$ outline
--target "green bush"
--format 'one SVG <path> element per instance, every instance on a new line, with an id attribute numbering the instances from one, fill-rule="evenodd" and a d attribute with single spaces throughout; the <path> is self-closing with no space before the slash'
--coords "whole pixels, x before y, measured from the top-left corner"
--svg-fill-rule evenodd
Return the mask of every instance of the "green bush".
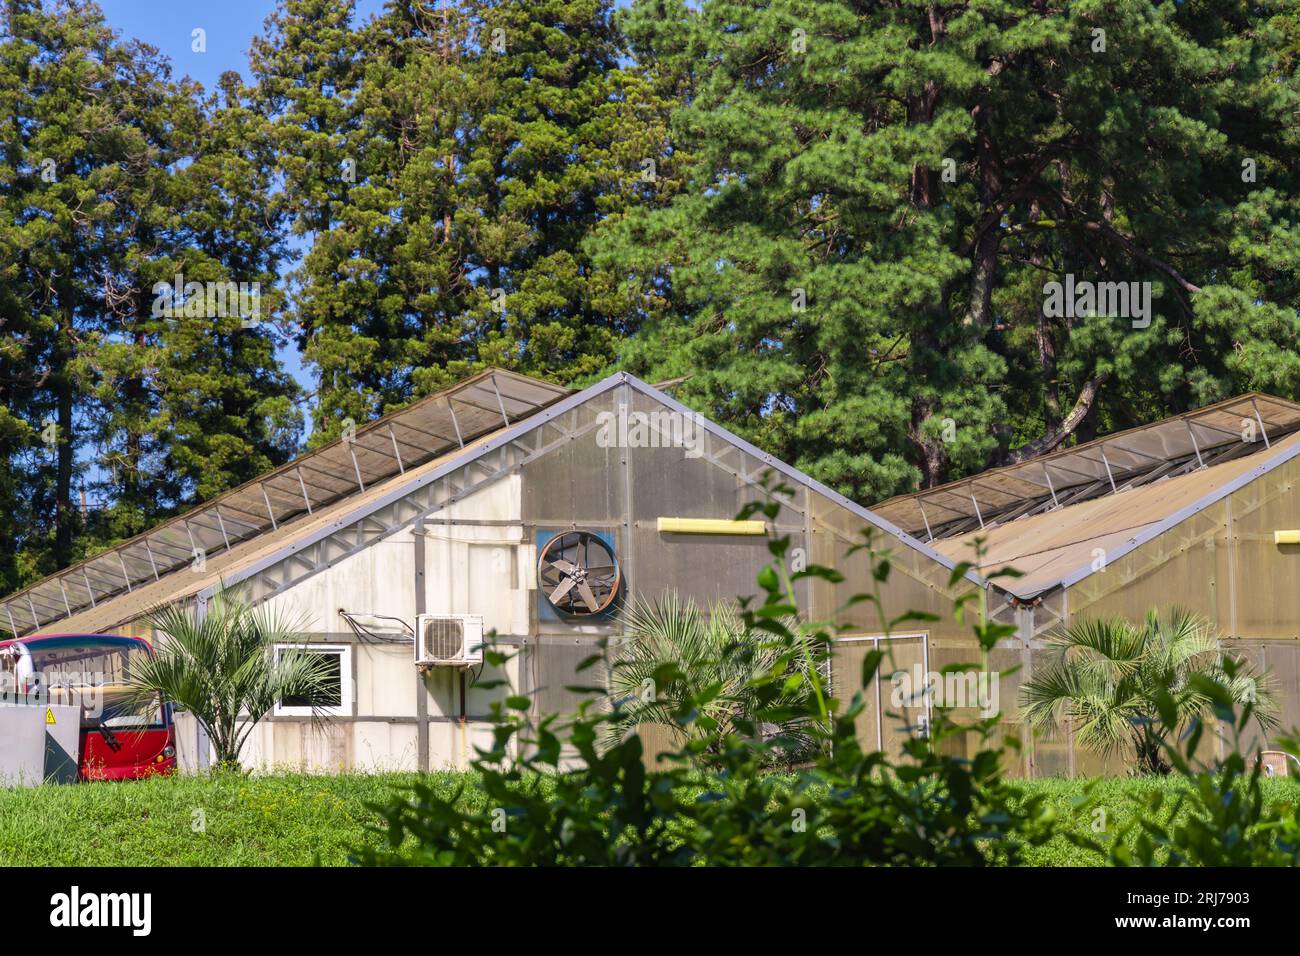
<path id="1" fill-rule="evenodd" d="M 1247 759 L 1241 752 L 1241 738 L 1253 716 L 1254 705 L 1248 702 L 1238 712 L 1236 688 L 1242 675 L 1241 666 L 1229 659 L 1222 681 L 1203 674 L 1191 677 L 1192 690 L 1209 699 L 1214 718 L 1232 731 L 1233 749 L 1223 760 L 1203 761 L 1199 756 L 1207 725 L 1201 718 L 1194 719 L 1178 744 L 1164 742 L 1166 757 L 1186 786 L 1173 794 L 1154 792 L 1109 847 L 1110 862 L 1119 866 L 1294 866 L 1300 863 L 1300 806 L 1293 792 L 1288 800 L 1273 802 L 1266 799 L 1260 761 Z M 1157 695 L 1158 720 L 1165 727 L 1175 726 L 1180 715 L 1176 692 L 1162 688 Z M 1284 739 L 1286 749 L 1295 751 L 1297 740 Z M 1293 790 L 1300 785 L 1291 778 L 1287 782 Z"/>

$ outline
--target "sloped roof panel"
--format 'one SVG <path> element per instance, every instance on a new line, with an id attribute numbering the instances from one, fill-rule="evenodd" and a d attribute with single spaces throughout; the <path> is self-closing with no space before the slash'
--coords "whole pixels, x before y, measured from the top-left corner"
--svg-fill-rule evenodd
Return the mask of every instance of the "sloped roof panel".
<path id="1" fill-rule="evenodd" d="M 934 542 L 933 547 L 954 560 L 977 561 L 976 542 L 983 541 L 984 554 L 977 567 L 983 576 L 1003 567 L 1015 567 L 1024 577 L 998 579 L 998 587 L 1027 599 L 1051 587 L 1089 573 L 1100 549 L 1108 562 L 1187 516 L 1219 499 L 1239 485 L 1300 454 L 1300 432 L 1294 432 L 1257 453 L 1129 489 Z"/>
<path id="2" fill-rule="evenodd" d="M 264 541 L 292 520 L 364 494 L 372 487 L 474 443 L 479 438 L 528 417 L 569 394 L 568 389 L 494 367 L 370 423 L 148 531 L 0 600 L 0 626 L 8 626 L 16 635 L 28 634 L 59 620 L 90 611 L 122 594 L 130 595 L 191 564 L 199 551 L 210 566 L 248 540 Z"/>
<path id="3" fill-rule="evenodd" d="M 871 510 L 910 534 L 929 540 L 961 535 L 975 527 L 1018 516 L 1017 512 L 1033 504 L 1055 504 L 1110 492 L 1181 461 L 1196 465 L 1226 457 L 1265 451 L 1273 440 L 1300 429 L 1300 403 L 1259 393 L 1248 393 L 1192 412 L 1117 433 L 1018 464 L 991 469 L 974 476 L 879 503 Z M 1242 437 L 1252 438 L 1255 444 L 1247 446 Z"/>

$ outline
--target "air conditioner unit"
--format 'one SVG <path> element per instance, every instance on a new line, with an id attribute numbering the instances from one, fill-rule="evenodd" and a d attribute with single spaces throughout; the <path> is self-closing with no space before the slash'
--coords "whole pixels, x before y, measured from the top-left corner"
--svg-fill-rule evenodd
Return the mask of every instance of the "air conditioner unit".
<path id="1" fill-rule="evenodd" d="M 430 615 L 417 616 L 415 651 L 416 665 L 454 666 L 464 666 L 481 663 L 483 659 L 482 647 L 484 636 L 483 616 L 479 615 Z"/>

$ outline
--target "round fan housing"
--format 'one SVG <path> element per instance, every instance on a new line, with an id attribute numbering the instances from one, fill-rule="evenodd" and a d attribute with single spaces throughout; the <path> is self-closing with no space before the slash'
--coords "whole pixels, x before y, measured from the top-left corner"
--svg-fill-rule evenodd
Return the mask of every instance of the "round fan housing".
<path id="1" fill-rule="evenodd" d="M 613 548 L 597 535 L 587 531 L 569 531 L 556 535 L 542 548 L 538 562 L 538 579 L 540 588 L 554 608 L 568 615 L 585 616 L 601 614 L 610 608 L 617 597 L 621 583 L 621 570 Z"/>

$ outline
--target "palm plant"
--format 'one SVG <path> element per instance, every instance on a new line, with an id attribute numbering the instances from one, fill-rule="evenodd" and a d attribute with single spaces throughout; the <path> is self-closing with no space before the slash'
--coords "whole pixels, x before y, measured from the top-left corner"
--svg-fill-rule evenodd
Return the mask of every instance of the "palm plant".
<path id="1" fill-rule="evenodd" d="M 1170 733 L 1180 733 L 1195 719 L 1206 720 L 1212 713 L 1212 702 L 1198 676 L 1223 686 L 1236 706 L 1252 705 L 1253 719 L 1264 733 L 1278 725 L 1278 708 L 1270 676 L 1239 660 L 1225 671 L 1217 633 L 1207 619 L 1177 607 L 1162 613 L 1150 609 L 1140 625 L 1116 617 L 1078 620 L 1049 641 L 1057 658 L 1021 686 L 1022 718 L 1038 731 L 1054 730 L 1064 717 L 1073 723 L 1077 740 L 1086 747 L 1108 754 L 1130 748 L 1139 772 L 1168 774 L 1165 740 Z M 1174 705 L 1172 726 L 1158 714 L 1158 696 L 1163 688 Z"/>
<path id="2" fill-rule="evenodd" d="M 240 750 L 256 725 L 281 699 L 292 697 L 320 703 L 327 692 L 332 671 L 323 656 L 306 653 L 275 653 L 275 645 L 290 644 L 308 650 L 295 623 L 266 608 L 254 609 L 236 594 L 222 589 L 211 598 L 202 617 L 189 605 L 175 604 L 154 608 L 148 615 L 159 636 L 153 657 L 135 666 L 129 682 L 128 705 L 139 707 L 157 700 L 159 696 L 191 712 L 206 731 L 214 748 L 217 768 L 238 768 Z M 320 716 L 319 703 L 312 703 L 317 720 Z"/>
<path id="3" fill-rule="evenodd" d="M 734 604 L 718 602 L 704 611 L 692 599 L 683 600 L 673 591 L 654 602 L 636 601 L 625 618 L 628 640 L 620 646 L 611 668 L 610 684 L 617 707 L 606 732 L 611 741 L 623 738 L 640 724 L 655 724 L 671 728 L 682 744 L 694 739 L 711 741 L 707 753 L 719 753 L 728 734 L 749 731 L 776 743 L 786 761 L 807 753 L 815 738 L 807 731 L 806 716 L 812 687 L 808 672 L 814 665 L 810 646 L 791 649 L 789 642 L 778 642 L 770 632 L 749 628 Z M 788 620 L 785 624 L 795 635 L 801 634 L 798 622 Z"/>

